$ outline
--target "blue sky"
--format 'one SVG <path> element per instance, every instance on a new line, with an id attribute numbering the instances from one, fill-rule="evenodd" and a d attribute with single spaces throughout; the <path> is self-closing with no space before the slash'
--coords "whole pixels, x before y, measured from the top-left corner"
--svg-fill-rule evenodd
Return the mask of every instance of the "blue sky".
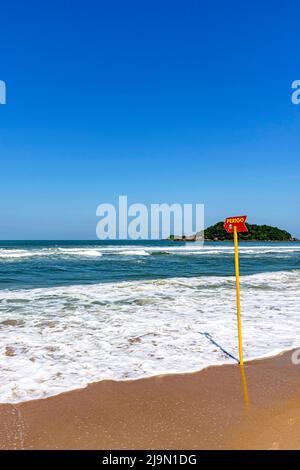
<path id="1" fill-rule="evenodd" d="M 248 214 L 249 222 L 273 224 L 285 228 L 300 238 L 299 201 L 300 107 L 291 104 L 291 82 L 300 78 L 299 43 L 299 1 L 241 1 L 121 1 L 13 1 L 1 3 L 1 46 L 0 79 L 7 83 L 7 104 L 0 107 L 0 239 L 66 239 L 95 238 L 97 204 L 116 201 L 119 194 L 128 194 L 129 202 L 152 203 L 164 202 L 205 203 L 207 225 L 237 213 Z"/>

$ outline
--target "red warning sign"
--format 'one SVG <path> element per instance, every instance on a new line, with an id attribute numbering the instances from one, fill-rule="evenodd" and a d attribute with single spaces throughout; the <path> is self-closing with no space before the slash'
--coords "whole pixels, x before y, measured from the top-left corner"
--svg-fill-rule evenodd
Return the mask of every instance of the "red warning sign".
<path id="1" fill-rule="evenodd" d="M 247 232 L 248 230 L 245 223 L 247 219 L 247 216 L 237 216 L 235 217 L 229 217 L 225 219 L 224 226 L 225 230 L 230 233 L 234 231 L 234 227 L 236 227 L 237 232 Z"/>

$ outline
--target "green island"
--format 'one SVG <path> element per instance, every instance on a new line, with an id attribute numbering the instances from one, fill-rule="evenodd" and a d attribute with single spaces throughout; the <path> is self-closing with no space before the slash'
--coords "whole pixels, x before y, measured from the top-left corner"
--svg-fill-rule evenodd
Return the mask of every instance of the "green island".
<path id="1" fill-rule="evenodd" d="M 267 225 L 246 224 L 248 232 L 243 233 L 239 233 L 239 239 L 242 241 L 268 241 L 272 242 L 283 241 L 299 241 L 291 235 L 288 231 Z M 232 240 L 233 236 L 232 233 L 227 233 L 224 228 L 224 222 L 222 221 L 209 227 L 204 230 L 204 240 L 209 241 L 221 241 Z M 201 239 L 200 233 L 194 234 L 196 235 L 178 237 L 170 234 L 169 240 L 178 241 L 188 241 L 193 242 Z"/>

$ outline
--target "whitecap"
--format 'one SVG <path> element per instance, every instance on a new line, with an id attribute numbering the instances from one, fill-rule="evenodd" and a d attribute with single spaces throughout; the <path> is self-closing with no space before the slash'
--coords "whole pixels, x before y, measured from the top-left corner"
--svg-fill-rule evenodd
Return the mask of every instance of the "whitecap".
<path id="1" fill-rule="evenodd" d="M 121 380 L 165 373 L 198 370 L 212 364 L 233 362 L 199 332 L 208 332 L 225 349 L 237 357 L 237 345 L 235 297 L 235 281 L 234 277 L 206 277 L 179 278 L 107 283 L 92 285 L 80 285 L 24 290 L 0 290 L 0 313 L 2 322 L 0 329 L 0 375 L 1 383 L 0 402 L 15 402 L 48 396 L 83 386 L 93 381 L 105 379 Z M 245 359 L 266 356 L 300 345 L 299 310 L 300 272 L 296 270 L 252 275 L 241 277 L 241 296 Z"/>

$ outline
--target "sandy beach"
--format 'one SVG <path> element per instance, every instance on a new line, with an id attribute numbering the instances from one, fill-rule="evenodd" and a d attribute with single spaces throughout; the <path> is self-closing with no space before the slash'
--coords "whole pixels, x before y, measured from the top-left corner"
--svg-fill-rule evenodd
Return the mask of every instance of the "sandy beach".
<path id="1" fill-rule="evenodd" d="M 167 375 L 128 381 L 104 381 L 92 384 L 85 388 L 44 399 L 25 402 L 16 405 L 4 404 L 0 406 L 0 449 L 298 449 L 300 444 L 300 368 L 291 363 L 291 351 L 278 356 L 246 363 L 243 377 L 239 365 L 214 366 L 196 373 Z"/>
<path id="2" fill-rule="evenodd" d="M 299 1 L 206 2 L 202 1 L 48 1 L 38 2 L 1 2 L 0 140 L 0 454 L 13 459 L 42 456 L 42 466 L 47 454 L 61 463 L 61 455 L 83 461 L 85 467 L 90 454 L 95 465 L 140 466 L 227 464 L 233 454 L 247 463 L 244 450 L 300 450 L 300 220 L 299 216 L 300 134 Z M 269 459 L 270 452 L 250 452 L 260 460 Z M 43 450 L 87 450 L 95 452 L 47 452 Z M 296 452 L 275 452 L 283 457 Z"/>

